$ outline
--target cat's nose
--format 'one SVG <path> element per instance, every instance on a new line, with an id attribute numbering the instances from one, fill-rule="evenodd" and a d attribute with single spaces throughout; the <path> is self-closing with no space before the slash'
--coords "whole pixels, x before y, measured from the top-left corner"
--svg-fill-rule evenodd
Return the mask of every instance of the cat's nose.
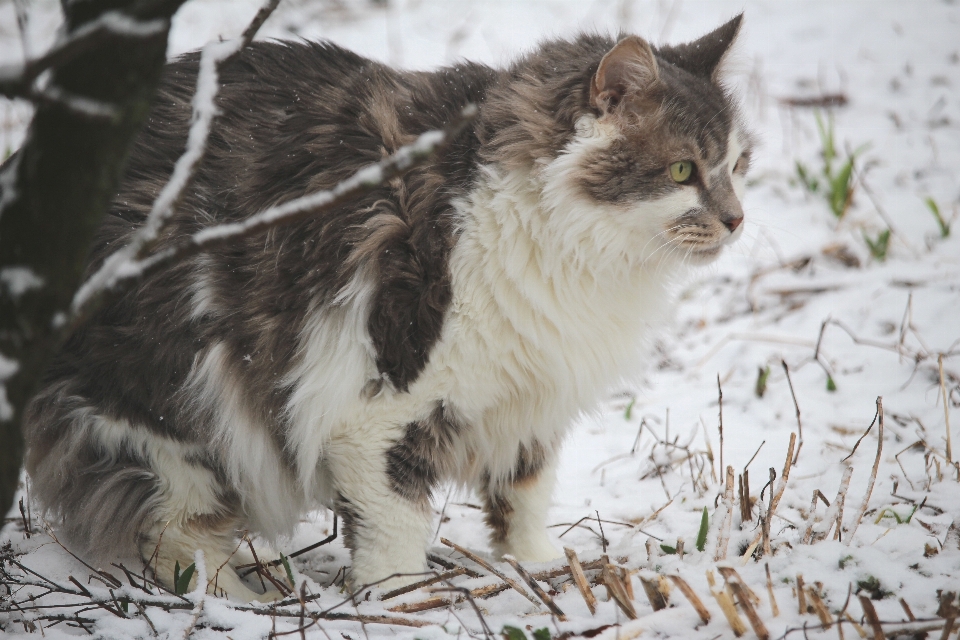
<path id="1" fill-rule="evenodd" d="M 733 232 L 740 226 L 744 219 L 742 215 L 734 217 L 726 217 L 722 218 L 722 222 L 731 233 Z"/>

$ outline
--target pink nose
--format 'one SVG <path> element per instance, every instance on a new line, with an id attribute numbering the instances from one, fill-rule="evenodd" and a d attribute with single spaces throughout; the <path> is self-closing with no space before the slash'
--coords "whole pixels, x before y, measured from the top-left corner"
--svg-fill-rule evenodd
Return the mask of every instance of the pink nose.
<path id="1" fill-rule="evenodd" d="M 743 216 L 738 216 L 740 217 L 731 218 L 723 220 L 723 224 L 728 228 L 730 232 L 734 232 L 741 224 L 743 221 Z"/>

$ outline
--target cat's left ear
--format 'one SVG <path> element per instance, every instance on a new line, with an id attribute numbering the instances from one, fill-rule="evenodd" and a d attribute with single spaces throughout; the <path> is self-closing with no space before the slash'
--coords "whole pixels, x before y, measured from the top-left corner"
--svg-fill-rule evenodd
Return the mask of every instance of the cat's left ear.
<path id="1" fill-rule="evenodd" d="M 742 12 L 723 25 L 695 41 L 681 45 L 663 47 L 656 52 L 659 57 L 693 74 L 715 81 L 720 64 L 735 40 L 740 29 L 743 17 Z"/>

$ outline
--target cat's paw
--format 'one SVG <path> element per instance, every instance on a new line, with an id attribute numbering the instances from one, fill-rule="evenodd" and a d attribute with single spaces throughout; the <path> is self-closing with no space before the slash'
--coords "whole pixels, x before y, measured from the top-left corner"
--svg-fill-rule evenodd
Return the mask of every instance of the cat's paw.
<path id="1" fill-rule="evenodd" d="M 509 544 L 501 548 L 496 549 L 498 557 L 508 553 L 520 562 L 545 562 L 564 557 L 560 550 L 554 546 L 545 533 L 525 539 L 519 540 L 511 540 Z"/>

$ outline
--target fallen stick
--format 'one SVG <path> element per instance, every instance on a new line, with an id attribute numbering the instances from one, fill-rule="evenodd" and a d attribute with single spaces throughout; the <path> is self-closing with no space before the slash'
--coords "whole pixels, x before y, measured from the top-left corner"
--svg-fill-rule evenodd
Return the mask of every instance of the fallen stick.
<path id="1" fill-rule="evenodd" d="M 874 640 L 885 640 L 885 635 L 882 627 L 880 623 L 875 609 L 872 603 L 868 597 L 861 595 L 858 597 L 865 616 L 873 631 Z"/>
<path id="2" fill-rule="evenodd" d="M 677 575 L 671 575 L 670 578 L 695 609 L 700 618 L 704 624 L 710 623 L 711 615 L 695 592 L 692 589 L 687 582 Z"/>
<path id="3" fill-rule="evenodd" d="M 806 588 L 807 594 L 812 604 L 814 611 L 826 629 L 830 629 L 833 623 L 833 619 L 826 605 L 814 588 L 807 586 Z"/>
<path id="4" fill-rule="evenodd" d="M 722 590 L 714 590 L 716 583 L 712 571 L 708 570 L 706 574 L 711 593 L 716 600 L 733 631 L 736 637 L 740 637 L 746 632 L 747 628 L 735 607 L 732 599 L 726 591 Z"/>
<path id="5" fill-rule="evenodd" d="M 654 611 L 659 611 L 666 608 L 668 604 L 667 598 L 660 587 L 657 577 L 651 578 L 640 574 L 639 578 L 646 596 Z"/>
<path id="6" fill-rule="evenodd" d="M 766 584 L 770 601 L 771 611 L 774 618 L 779 617 L 779 608 L 774 594 L 771 574 L 768 563 L 765 563 L 766 580 Z"/>
<path id="7" fill-rule="evenodd" d="M 453 570 L 442 574 L 437 575 L 415 583 L 388 592 L 379 597 L 382 602 L 430 585 L 443 581 L 452 579 L 466 573 L 464 567 L 458 567 Z"/>
<path id="8" fill-rule="evenodd" d="M 441 543 L 454 549 L 469 559 L 499 578 L 539 608 L 542 604 L 527 592 L 519 583 L 509 577 L 475 554 L 457 544 L 450 541 L 442 537 L 440 539 Z"/>
<path id="9" fill-rule="evenodd" d="M 751 592 L 737 572 L 731 567 L 718 567 L 718 571 L 723 575 L 726 585 L 730 587 L 746 616 L 752 628 L 760 640 L 769 640 L 770 634 L 757 613 L 752 601 L 756 596 Z"/>
<path id="10" fill-rule="evenodd" d="M 636 611 L 628 597 L 621 581 L 614 566 L 610 564 L 605 564 L 601 573 L 602 579 L 610 597 L 627 616 L 632 620 L 639 618 Z"/>
<path id="11" fill-rule="evenodd" d="M 593 616 L 596 612 L 596 599 L 591 590 L 576 552 L 572 549 L 564 547 L 564 551 L 569 563 L 570 572 L 577 587 L 589 610 Z"/>
<path id="12" fill-rule="evenodd" d="M 566 621 L 566 617 L 564 613 L 556 604 L 550 595 L 545 592 L 542 588 L 524 568 L 519 563 L 513 556 L 507 554 L 502 557 L 520 576 L 534 592 L 537 596 L 560 621 Z"/>

